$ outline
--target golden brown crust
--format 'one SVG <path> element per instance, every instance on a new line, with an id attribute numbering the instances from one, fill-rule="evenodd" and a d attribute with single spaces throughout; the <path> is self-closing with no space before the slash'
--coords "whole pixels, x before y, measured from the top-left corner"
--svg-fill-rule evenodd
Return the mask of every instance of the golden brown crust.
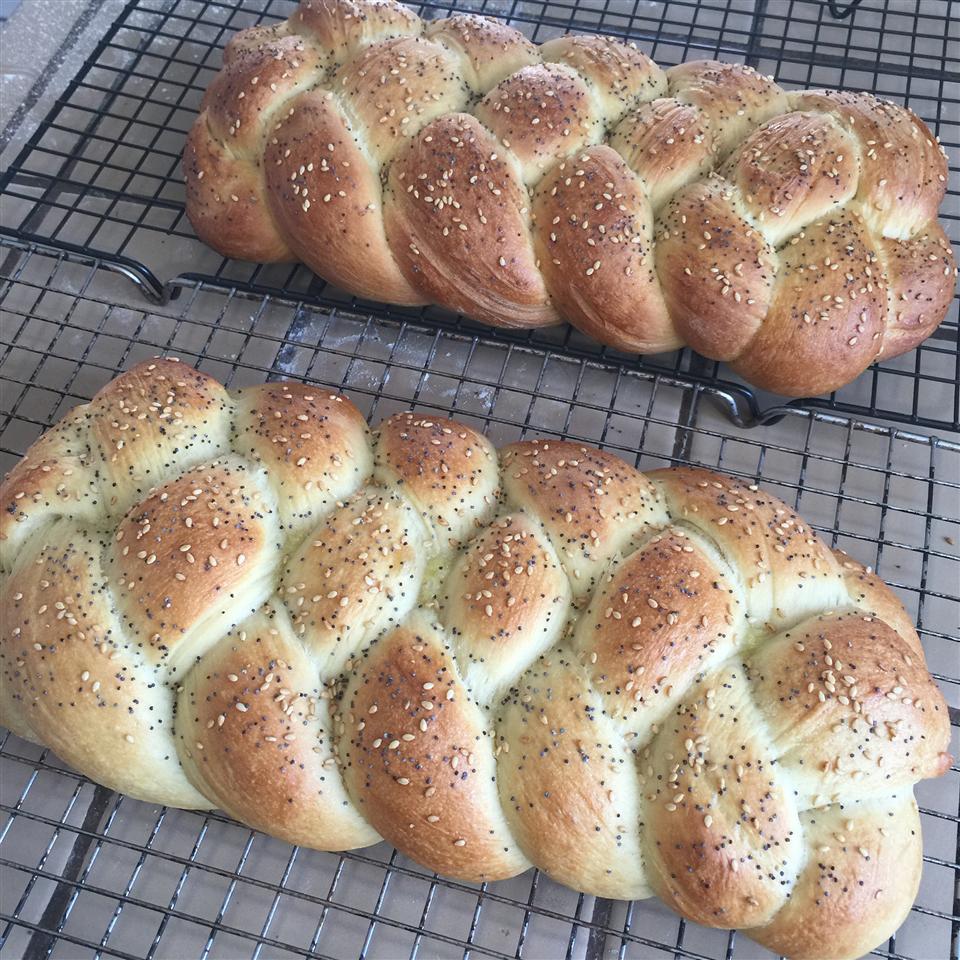
<path id="1" fill-rule="evenodd" d="M 792 396 L 826 393 L 837 389 L 864 370 L 879 354 L 887 312 L 886 281 L 864 222 L 849 209 L 805 227 L 780 253 L 781 269 L 765 323 L 737 358 L 732 360 L 732 368 L 756 385 Z"/>
<path id="2" fill-rule="evenodd" d="M 861 168 L 857 197 L 861 205 L 861 215 L 877 235 L 890 238 L 907 239 L 935 219 L 946 190 L 947 161 L 944 152 L 929 130 L 912 111 L 866 93 L 839 91 L 803 91 L 790 96 L 792 105 L 800 109 L 814 108 L 832 112 L 859 143 Z"/>
<path id="3" fill-rule="evenodd" d="M 274 383 L 229 394 L 214 380 L 167 361 L 152 361 L 109 385 L 36 445 L 2 488 L 10 519 L 0 604 L 0 718 L 14 731 L 54 748 L 80 771 L 151 802 L 198 806 L 216 803 L 244 821 L 295 842 L 333 850 L 386 838 L 424 865 L 472 882 L 513 875 L 534 862 L 552 876 L 594 895 L 638 898 L 653 888 L 691 920 L 744 929 L 763 943 L 807 955 L 832 923 L 838 952 L 865 951 L 888 935 L 911 904 L 921 841 L 913 826 L 888 837 L 879 827 L 891 811 L 913 825 L 908 788 L 949 768 L 949 720 L 906 612 L 878 577 L 826 546 L 788 506 L 749 483 L 692 467 L 642 475 L 620 459 L 578 443 L 547 440 L 512 444 L 499 455 L 483 436 L 453 421 L 409 413 L 390 417 L 373 436 L 349 401 L 313 387 Z M 855 822 L 826 860 L 819 825 L 842 815 Z M 137 456 L 103 462 L 114 443 L 128 438 Z"/>
<path id="4" fill-rule="evenodd" d="M 750 130 L 789 108 L 787 96 L 772 80 L 759 74 L 754 68 L 741 64 L 705 60 L 686 62 L 669 68 L 666 72 L 670 96 L 700 108 L 708 116 L 720 157 L 726 156 L 735 145 L 745 139 Z"/>
<path id="5" fill-rule="evenodd" d="M 743 590 L 749 621 L 756 628 L 779 629 L 792 624 L 810 614 L 846 604 L 842 573 L 832 551 L 794 511 L 781 501 L 752 484 L 694 467 L 680 467 L 650 472 L 649 476 L 663 496 L 674 521 L 690 525 L 717 547 Z"/>
<path id="6" fill-rule="evenodd" d="M 166 684 L 157 683 L 155 673 L 126 638 L 113 610 L 110 581 L 101 561 L 106 545 L 96 535 L 64 518 L 48 528 L 42 541 L 35 542 L 12 576 L 4 582 L 0 599 L 4 615 L 0 617 L 3 717 L 57 752 L 66 762 L 112 788 L 152 802 L 192 808 L 208 808 L 213 804 L 189 784 L 180 766 L 174 741 L 172 693 Z"/>
<path id="7" fill-rule="evenodd" d="M 229 67 L 235 62 L 244 58 L 253 52 L 275 43 L 291 33 L 290 26 L 287 20 L 272 24 L 263 24 L 241 30 L 232 36 L 227 43 L 223 52 L 223 64 Z"/>
<path id="8" fill-rule="evenodd" d="M 188 216 L 196 233 L 204 242 L 230 257 L 257 262 L 278 262 L 293 261 L 297 258 L 270 213 L 263 177 L 251 174 L 248 161 L 233 156 L 220 138 L 213 135 L 206 124 L 204 112 L 188 133 L 183 160 Z"/>
<path id="9" fill-rule="evenodd" d="M 663 97 L 638 107 L 627 115 L 612 131 L 609 144 L 642 179 L 654 210 L 658 212 L 665 202 L 688 183 L 705 175 L 714 163 L 718 150 L 710 124 L 700 107 L 669 97 Z"/>
<path id="10" fill-rule="evenodd" d="M 716 561 L 706 553 L 702 541 L 673 526 L 628 556 L 596 593 L 591 604 L 578 623 L 574 641 L 578 650 L 587 658 L 594 688 L 600 692 L 607 713 L 621 721 L 629 730 L 642 731 L 659 722 L 693 682 L 695 677 L 732 654 L 745 629 L 739 590 Z"/>
<path id="11" fill-rule="evenodd" d="M 653 525 L 662 522 L 664 515 L 656 490 L 644 476 L 618 458 L 603 451 L 567 441 L 543 441 L 535 440 L 510 445 L 501 451 L 504 490 L 509 501 L 525 509 L 541 523 L 571 583 L 574 595 L 578 597 L 591 592 L 608 561 Z"/>
<path id="12" fill-rule="evenodd" d="M 90 442 L 97 452 L 101 474 L 100 481 L 104 506 L 109 514 L 122 514 L 158 483 L 199 463 L 208 462 L 229 449 L 228 417 L 231 412 L 231 401 L 220 383 L 203 372 L 167 359 L 144 362 L 117 377 L 96 394 L 90 404 Z"/>
<path id="13" fill-rule="evenodd" d="M 102 509 L 101 489 L 96 471 L 98 460 L 90 445 L 87 430 L 90 405 L 85 404 L 76 408 L 65 418 L 35 441 L 24 458 L 18 462 L 0 484 L 0 568 L 7 570 L 13 566 L 20 549 L 34 531 L 45 521 L 62 514 L 68 514 L 80 520 L 96 521 Z"/>
<path id="14" fill-rule="evenodd" d="M 940 776 L 949 766 L 949 721 L 945 701 L 923 664 L 892 628 L 868 615 L 846 614 L 813 617 L 766 644 L 750 662 L 751 681 L 780 765 L 790 770 L 796 794 L 804 806 L 818 806 L 897 791 L 916 781 L 917 777 Z"/>
<path id="15" fill-rule="evenodd" d="M 653 888 L 667 903 L 698 923 L 726 928 L 753 927 L 769 922 L 783 906 L 803 862 L 803 839 L 797 806 L 786 781 L 780 775 L 752 703 L 745 670 L 735 662 L 729 662 L 690 693 L 666 721 L 649 754 L 649 771 L 643 787 L 647 792 L 645 843 Z"/>
<path id="16" fill-rule="evenodd" d="M 271 593 L 274 552 L 272 507 L 260 488 L 254 473 L 240 461 L 228 459 L 192 470 L 163 486 L 131 509 L 119 523 L 111 549 L 110 569 L 124 628 L 149 662 L 164 665 L 170 671 L 181 669 L 223 635 L 224 629 L 252 613 Z"/>
<path id="17" fill-rule="evenodd" d="M 778 954 L 801 960 L 817 958 L 856 958 L 871 952 L 877 942 L 877 930 L 895 930 L 902 924 L 918 891 L 922 867 L 922 847 L 915 841 L 920 833 L 920 822 L 915 801 L 909 795 L 880 802 L 845 805 L 810 811 L 800 815 L 809 856 L 790 898 L 768 926 L 749 931 L 750 937 Z"/>
<path id="18" fill-rule="evenodd" d="M 349 802 L 338 768 L 330 714 L 331 690 L 322 686 L 314 665 L 293 637 L 286 617 L 276 608 L 267 606 L 202 658 L 184 681 L 179 697 L 177 724 L 180 755 L 190 776 L 223 810 L 245 823 L 296 844 L 322 849 L 366 846 L 380 839 Z"/>
<path id="19" fill-rule="evenodd" d="M 657 227 L 656 264 L 667 309 L 681 337 L 695 349 L 711 357 L 730 360 L 739 356 L 761 328 L 770 310 L 777 278 L 778 258 L 774 248 L 746 218 L 737 193 L 728 182 L 714 175 L 681 189 L 666 206 Z"/>
<path id="20" fill-rule="evenodd" d="M 321 65 L 316 49 L 299 36 L 255 31 L 228 49 L 227 68 L 219 72 L 204 95 L 200 116 L 188 135 L 184 156 L 188 217 L 200 237 L 229 256 L 256 261 L 280 261 L 296 259 L 290 243 L 270 213 L 260 157 L 275 121 L 284 111 L 284 101 L 311 84 Z"/>
<path id="21" fill-rule="evenodd" d="M 231 58 L 228 69 L 219 72 L 205 93 L 201 108 L 205 115 L 211 135 L 226 144 L 230 155 L 256 161 L 263 145 L 265 133 L 282 114 L 282 102 L 298 91 L 310 87 L 320 65 L 317 49 L 305 43 L 301 36 L 288 35 L 261 43 L 254 47 L 241 49 Z"/>
<path id="22" fill-rule="evenodd" d="M 878 246 L 879 261 L 886 273 L 891 307 L 882 339 L 878 359 L 898 356 L 916 347 L 933 333 L 948 309 L 956 288 L 957 268 L 956 258 L 949 240 L 938 222 L 933 220 L 909 240 L 882 239 Z"/>
<path id="23" fill-rule="evenodd" d="M 794 396 L 830 392 L 858 375 L 871 361 L 912 349 L 943 320 L 953 288 L 954 259 L 934 220 L 946 186 L 945 157 L 932 135 L 912 113 L 866 94 L 823 91 L 789 93 L 745 64 L 693 61 L 662 70 L 633 45 L 603 36 L 560 36 L 537 46 L 503 22 L 467 13 L 428 23 L 394 0 L 305 0 L 285 23 L 242 31 L 230 42 L 183 154 L 189 216 L 201 238 L 229 256 L 264 261 L 297 259 L 353 295 L 402 304 L 433 302 L 499 327 L 538 327 L 566 318 L 604 343 L 628 352 L 660 352 L 688 345 L 712 359 L 728 361 L 759 387 Z M 779 248 L 814 237 L 812 256 L 837 264 L 833 243 L 818 231 L 832 221 L 848 224 L 846 239 L 872 263 L 867 343 L 842 321 L 804 330 L 800 318 L 811 313 L 806 273 L 798 280 Z M 545 228 L 588 205 L 595 210 L 591 238 Z M 588 189 L 568 172 L 583 157 L 602 158 L 603 177 Z M 820 295 L 835 307 L 854 299 L 835 275 Z M 621 199 L 618 217 L 602 207 L 604 195 Z M 622 157 L 634 175 L 606 155 L 605 142 Z M 603 256 L 591 256 L 582 239 L 603 245 Z"/>
<path id="24" fill-rule="evenodd" d="M 398 37 L 419 35 L 422 31 L 422 22 L 407 6 L 394 0 L 301 0 L 298 10 L 289 21 L 290 26 L 309 35 L 318 48 L 328 52 L 331 63 L 339 65 L 368 45 Z"/>
<path id="25" fill-rule="evenodd" d="M 170 359 L 159 358 L 141 363 L 109 382 L 89 403 L 78 407 L 38 440 L 0 485 L 0 560 L 5 568 L 11 566 L 18 547 L 44 520 L 63 515 L 94 522 L 104 514 L 121 514 L 156 483 L 203 460 L 209 460 L 228 449 L 230 400 L 221 384 L 208 375 Z"/>
<path id="26" fill-rule="evenodd" d="M 426 36 L 456 51 L 461 57 L 461 67 L 472 91 L 483 94 L 522 68 L 539 62 L 538 48 L 519 32 L 501 21 L 473 14 L 455 14 L 450 17 L 429 22 L 426 29 Z"/>
<path id="27" fill-rule="evenodd" d="M 739 146 L 720 169 L 721 174 L 739 187 L 745 206 L 770 243 L 776 246 L 811 222 L 831 213 L 833 209 L 846 203 L 855 193 L 861 167 L 856 147 L 840 125 L 827 114 L 793 112 L 775 118 L 762 125 Z"/>
<path id="28" fill-rule="evenodd" d="M 946 186 L 946 160 L 932 135 L 912 113 L 866 94 L 820 91 L 789 94 L 745 64 L 693 61 L 662 70 L 633 45 L 603 36 L 560 36 L 537 46 L 503 22 L 467 13 L 428 23 L 394 0 L 305 0 L 287 22 L 240 32 L 230 43 L 184 151 L 188 214 L 201 238 L 229 256 L 265 261 L 297 259 L 353 295 L 402 304 L 433 302 L 500 327 L 537 327 L 566 318 L 600 341 L 627 352 L 660 352 L 687 344 L 712 359 L 725 360 L 759 387 L 799 397 L 834 390 L 859 374 L 871 361 L 912 349 L 942 321 L 953 289 L 953 257 L 934 220 Z M 809 274 L 797 279 L 775 252 L 806 227 L 814 258 L 838 263 L 833 246 L 817 230 L 831 219 L 848 224 L 873 265 L 868 344 L 840 322 L 803 330 Z M 592 256 L 575 233 L 547 242 L 563 206 L 579 212 L 591 205 L 604 256 Z M 604 191 L 575 185 L 566 167 L 602 156 Z M 836 307 L 853 299 L 834 276 L 821 295 Z M 619 217 L 601 207 L 603 195 L 620 198 Z M 623 157 L 634 176 L 605 154 L 604 141 Z"/>
<path id="29" fill-rule="evenodd" d="M 537 181 L 558 161 L 598 139 L 602 131 L 600 115 L 584 79 L 569 66 L 548 63 L 525 67 L 499 84 L 475 108 L 477 120 L 493 134 L 499 146 L 509 150 L 518 163 L 524 183 L 529 186 Z"/>
<path id="30" fill-rule="evenodd" d="M 537 661 L 512 691 L 499 720 L 497 745 L 500 800 L 515 837 L 535 865 L 557 880 L 594 895 L 622 899 L 650 896 L 641 843 L 641 803 L 630 742 L 607 716 L 581 665 L 561 647 Z"/>
<path id="31" fill-rule="evenodd" d="M 381 164 L 389 162 L 405 141 L 415 136 L 434 118 L 464 109 L 469 97 L 469 88 L 460 73 L 459 59 L 442 45 L 420 37 L 404 37 L 371 46 L 340 69 L 333 79 L 331 86 L 358 137 L 362 136 L 367 156 L 373 156 Z"/>
<path id="32" fill-rule="evenodd" d="M 652 210 L 639 184 L 619 155 L 606 146 L 593 147 L 556 166 L 539 184 L 533 200 L 535 249 L 553 304 L 578 328 L 604 342 L 627 352 L 655 353 L 681 346 L 666 308 L 654 264 Z"/>
<path id="33" fill-rule="evenodd" d="M 414 607 L 427 557 L 423 547 L 424 529 L 415 511 L 403 498 L 386 491 L 367 486 L 314 528 L 284 571 L 280 589 L 292 619 L 294 631 L 310 648 L 326 673 L 340 672 L 349 660 L 381 632 L 400 623 Z"/>
<path id="34" fill-rule="evenodd" d="M 573 68 L 591 84 L 592 91 L 601 104 L 608 128 L 615 123 L 639 101 L 648 101 L 665 93 L 667 86 L 666 76 L 659 66 L 632 44 L 628 44 L 608 36 L 592 35 L 579 36 L 567 35 L 545 42 L 539 49 L 544 61 L 563 63 Z"/>
<path id="35" fill-rule="evenodd" d="M 236 451 L 262 465 L 266 471 L 265 479 L 275 496 L 281 531 L 286 535 L 304 533 L 341 500 L 346 498 L 369 479 L 373 465 L 369 447 L 369 432 L 362 414 L 348 399 L 319 387 L 293 382 L 273 382 L 244 389 L 237 398 L 232 443 Z"/>
<path id="36" fill-rule="evenodd" d="M 312 268 L 321 266 L 329 279 L 348 291 L 361 291 L 367 296 L 402 304 L 422 304 L 423 298 L 403 277 L 387 243 L 384 231 L 380 182 L 346 122 L 343 113 L 330 92 L 315 90 L 293 99 L 295 112 L 282 118 L 274 128 L 264 154 L 268 204 L 274 218 L 297 257 Z"/>
<path id="37" fill-rule="evenodd" d="M 452 114 L 435 120 L 405 147 L 390 167 L 385 207 L 387 236 L 407 280 L 432 300 L 456 310 L 505 326 L 540 326 L 558 321 L 533 254 L 527 223 L 527 194 L 514 166 L 499 154 L 497 141 L 475 118 L 466 114 Z"/>
<path id="38" fill-rule="evenodd" d="M 501 811 L 495 783 L 495 764 L 489 742 L 492 735 L 478 707 L 470 699 L 437 630 L 426 620 L 419 617 L 383 638 L 362 660 L 344 696 L 344 707 L 354 719 L 340 743 L 345 782 L 356 805 L 380 833 L 430 869 L 465 880 L 477 882 L 514 876 L 529 864 L 517 847 Z"/>
<path id="39" fill-rule="evenodd" d="M 565 625 L 571 597 L 569 583 L 554 552 L 531 519 L 521 512 L 497 520 L 469 544 L 447 579 L 442 619 L 456 648 L 465 683 L 473 696 L 489 701 L 497 688 L 517 677 L 536 656 L 555 643 Z"/>
<path id="40" fill-rule="evenodd" d="M 383 485 L 396 488 L 416 505 L 427 528 L 432 530 L 444 549 L 458 546 L 489 520 L 499 498 L 499 477 L 496 450 L 487 438 L 462 424 L 439 417 L 420 416 L 407 412 L 392 416 L 382 424 L 378 433 L 376 461 L 376 478 Z"/>

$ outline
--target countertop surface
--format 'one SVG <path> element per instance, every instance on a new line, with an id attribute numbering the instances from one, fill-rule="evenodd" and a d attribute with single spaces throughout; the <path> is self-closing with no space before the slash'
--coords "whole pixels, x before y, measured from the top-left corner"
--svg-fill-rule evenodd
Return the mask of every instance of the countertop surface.
<path id="1" fill-rule="evenodd" d="M 2 54 L 2 71 L 0 81 L 0 166 L 5 166 L 27 140 L 56 98 L 79 69 L 97 42 L 122 9 L 124 0 L 0 0 L 0 50 Z"/>

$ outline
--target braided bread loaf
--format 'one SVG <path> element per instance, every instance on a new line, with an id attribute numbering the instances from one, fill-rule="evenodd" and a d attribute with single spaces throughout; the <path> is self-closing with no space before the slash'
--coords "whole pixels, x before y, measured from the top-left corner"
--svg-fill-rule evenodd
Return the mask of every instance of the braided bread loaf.
<path id="1" fill-rule="evenodd" d="M 909 351 L 931 334 L 946 314 L 956 281 L 955 257 L 936 216 L 946 188 L 946 157 L 928 130 L 912 112 L 864 93 L 787 92 L 749 67 L 702 60 L 663 70 L 632 46 L 600 36 L 565 36 L 537 46 L 501 22 L 463 14 L 426 24 L 395 0 L 303 0 L 297 13 L 281 24 L 244 30 L 233 37 L 186 143 L 187 213 L 200 238 L 227 256 L 254 261 L 299 260 L 352 294 L 399 304 L 435 302 L 498 326 L 535 327 L 566 319 L 602 342 L 628 352 L 657 353 L 687 344 L 709 358 L 728 361 L 744 378 L 760 387 L 795 396 L 825 393 L 850 382 L 875 360 Z"/>
<path id="2" fill-rule="evenodd" d="M 597 895 L 630 899 L 656 893 L 686 917 L 715 926 L 739 928 L 776 951 L 796 956 L 860 954 L 887 937 L 911 907 L 922 869 L 919 821 L 911 786 L 947 767 L 948 714 L 903 607 L 871 572 L 827 547 L 785 504 L 746 484 L 694 467 L 641 474 L 611 454 L 570 442 L 523 441 L 499 450 L 463 424 L 404 413 L 386 420 L 373 437 L 350 401 L 314 387 L 275 382 L 229 394 L 216 380 L 169 360 L 156 360 L 122 375 L 39 439 L 0 487 L 2 721 L 16 733 L 48 745 L 94 780 L 157 804 L 221 808 L 249 825 L 296 843 L 337 851 L 386 839 L 432 870 L 472 881 L 508 877 L 535 864 L 563 883 Z"/>

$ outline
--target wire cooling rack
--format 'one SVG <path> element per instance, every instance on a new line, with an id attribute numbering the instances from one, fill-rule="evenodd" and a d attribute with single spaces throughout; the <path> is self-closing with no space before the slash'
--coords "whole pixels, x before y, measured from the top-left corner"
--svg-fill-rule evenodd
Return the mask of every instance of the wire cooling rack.
<path id="1" fill-rule="evenodd" d="M 4 212 L 2 234 L 21 240 L 48 243 L 106 264 L 136 281 L 145 295 L 159 302 L 170 294 L 169 278 L 213 284 L 252 293 L 292 296 L 317 305 L 344 306 L 374 318 L 433 323 L 447 330 L 476 331 L 469 322 L 436 309 L 404 310 L 347 298 L 300 267 L 252 265 L 224 259 L 198 242 L 184 214 L 180 153 L 203 92 L 220 64 L 222 47 L 236 29 L 289 15 L 293 0 L 132 0 L 0 181 Z M 664 65 L 702 56 L 749 62 L 789 87 L 823 86 L 868 89 L 908 104 L 932 126 L 951 156 L 951 176 L 942 218 L 954 242 L 960 242 L 960 6 L 955 0 L 867 0 L 842 3 L 820 0 L 497 0 L 430 0 L 415 5 L 426 18 L 466 9 L 502 16 L 538 42 L 568 31 L 594 31 L 632 39 Z M 879 364 L 837 393 L 800 403 L 856 416 L 893 420 L 927 428 L 960 429 L 960 359 L 956 298 L 942 328 L 915 352 Z M 735 423 L 770 422 L 783 413 L 782 401 L 747 386 L 726 367 L 686 351 L 644 359 L 616 354 L 563 327 L 545 332 L 486 331 L 485 338 L 619 364 L 626 370 L 657 371 L 722 390 Z"/>
<path id="2" fill-rule="evenodd" d="M 0 250 L 0 470 L 7 470 L 44 429 L 132 363 L 161 353 L 177 355 L 235 387 L 275 377 L 295 377 L 345 391 L 374 422 L 404 407 L 454 414 L 502 443 L 529 435 L 563 436 L 602 445 L 644 468 L 690 461 L 761 481 L 807 517 L 830 542 L 876 568 L 901 597 L 918 626 L 930 665 L 950 704 L 956 754 L 960 722 L 960 555 L 960 443 L 813 411 L 792 411 L 777 424 L 736 432 L 710 402 L 710 391 L 669 376 L 440 328 L 421 318 L 375 322 L 362 311 L 319 308 L 302 300 L 256 297 L 200 282 L 176 283 L 164 305 L 119 306 L 127 282 L 106 269 L 30 248 Z M 509 881 L 477 885 L 441 880 L 384 845 L 340 856 L 292 848 L 216 815 L 170 810 L 134 801 L 95 786 L 34 745 L 0 733 L 0 955 L 7 957 L 234 958 L 336 957 L 501 958 L 753 958 L 770 956 L 745 938 L 684 923 L 655 900 L 626 904 L 577 895 L 533 871 Z M 905 924 L 877 954 L 889 958 L 957 957 L 960 912 L 956 894 L 960 857 L 960 769 L 955 764 L 944 778 L 919 785 L 926 861 L 919 899 Z"/>

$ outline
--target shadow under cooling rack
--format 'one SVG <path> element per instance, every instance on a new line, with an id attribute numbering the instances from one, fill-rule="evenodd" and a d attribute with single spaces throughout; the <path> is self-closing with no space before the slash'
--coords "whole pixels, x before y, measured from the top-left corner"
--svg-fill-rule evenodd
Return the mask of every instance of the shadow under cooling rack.
<path id="1" fill-rule="evenodd" d="M 960 589 L 960 444 L 818 411 L 790 411 L 779 423 L 736 432 L 709 401 L 710 391 L 661 374 L 474 336 L 415 320 L 378 321 L 344 310 L 320 310 L 302 301 L 252 297 L 199 283 L 177 285 L 175 298 L 159 306 L 118 306 L 119 276 L 60 255 L 24 250 L 9 254 L 0 278 L 0 472 L 10 467 L 40 433 L 124 369 L 154 354 L 174 354 L 234 387 L 289 376 L 344 391 L 373 422 L 409 407 L 455 416 L 488 434 L 498 444 L 533 436 L 559 436 L 601 445 L 645 469 L 676 463 L 696 463 L 761 482 L 805 516 L 831 544 L 874 566 L 900 597 L 917 626 L 932 670 L 950 705 L 955 756 L 960 728 Z M 213 814 L 163 809 L 116 795 L 71 772 L 47 751 L 0 733 L 0 953 L 13 957 L 252 957 L 448 957 L 727 960 L 770 956 L 745 938 L 683 922 L 656 900 L 625 904 L 577 895 L 533 870 L 510 881 L 476 885 L 441 880 L 384 845 L 342 856 L 297 849 Z M 960 859 L 960 769 L 955 764 L 943 778 L 918 785 L 926 859 L 918 900 L 905 923 L 877 956 L 914 959 L 956 956 L 960 914 L 955 895 Z"/>
<path id="2" fill-rule="evenodd" d="M 291 0 L 235 0 L 210 4 L 197 0 L 132 0 L 0 181 L 4 213 L 0 236 L 49 245 L 103 262 L 135 281 L 146 296 L 160 302 L 180 286 L 166 283 L 172 277 L 251 293 L 283 295 L 330 308 L 346 307 L 376 319 L 435 323 L 447 329 L 478 330 L 472 323 L 434 309 L 404 310 L 346 298 L 301 267 L 255 265 L 225 259 L 197 240 L 185 216 L 180 154 L 203 92 L 219 67 L 223 45 L 237 29 L 288 15 L 295 8 Z M 952 161 L 943 221 L 954 242 L 960 240 L 960 103 L 954 78 L 960 73 L 960 20 L 953 0 L 928 0 L 918 5 L 879 0 L 840 4 L 814 0 L 515 0 L 434 1 L 414 4 L 426 18 L 466 9 L 503 17 L 538 42 L 568 31 L 594 31 L 632 39 L 664 66 L 700 56 L 746 61 L 790 87 L 860 87 L 907 103 L 937 132 Z M 958 348 L 958 304 L 955 298 L 946 322 L 925 344 L 907 355 L 875 365 L 853 383 L 831 395 L 790 404 L 906 423 L 926 428 L 960 429 L 960 352 Z M 768 422 L 784 413 L 783 399 L 751 389 L 724 366 L 685 351 L 661 357 L 638 358 L 615 353 L 566 328 L 520 333 L 485 330 L 484 337 L 677 377 L 722 391 L 733 420 L 740 425 Z"/>

